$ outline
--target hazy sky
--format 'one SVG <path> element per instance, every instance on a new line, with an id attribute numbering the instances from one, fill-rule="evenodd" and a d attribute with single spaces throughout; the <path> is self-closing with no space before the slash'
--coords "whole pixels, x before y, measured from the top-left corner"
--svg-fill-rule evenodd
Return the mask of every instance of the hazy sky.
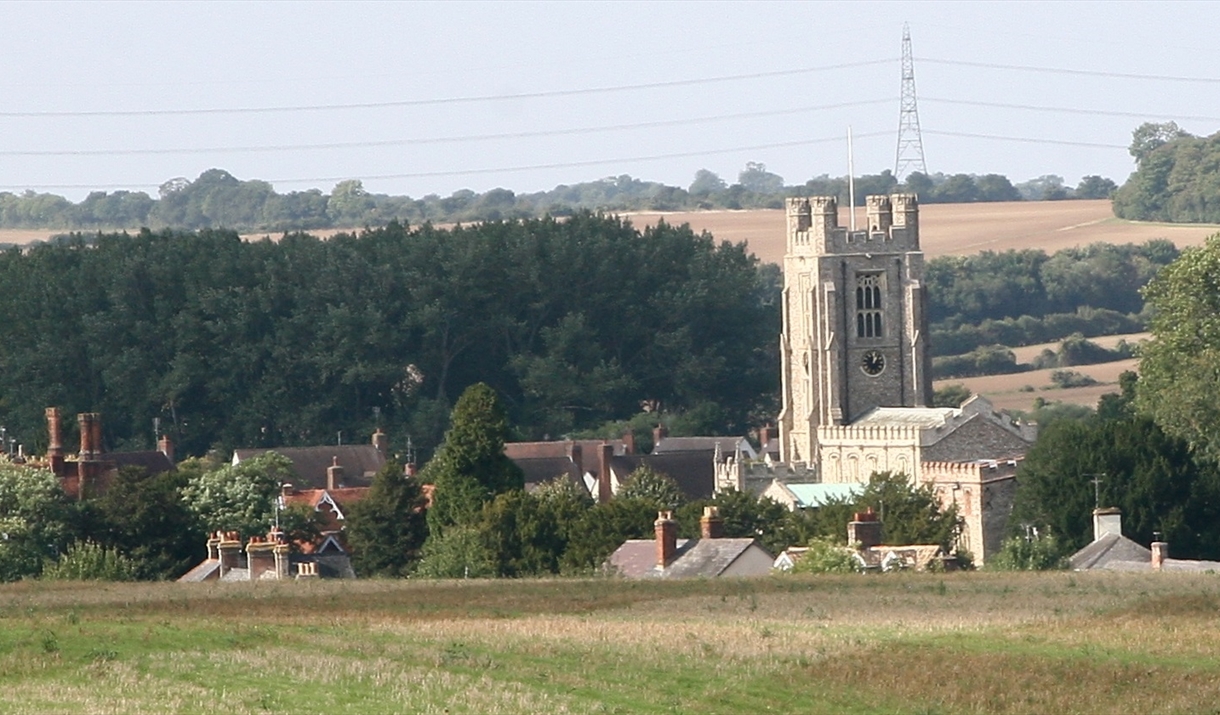
<path id="1" fill-rule="evenodd" d="M 367 3 L 26 3 L 1 2 L 0 15 L 0 191 L 46 190 L 78 199 L 92 189 L 155 190 L 168 179 L 222 167 L 242 179 L 267 179 L 281 192 L 316 187 L 328 192 L 338 180 L 360 177 L 373 192 L 412 195 L 505 187 L 523 193 L 622 173 L 686 187 L 701 167 L 732 181 L 748 161 L 759 161 L 791 183 L 846 172 L 845 128 L 854 130 L 856 173 L 893 169 L 897 134 L 902 24 L 910 22 L 926 158 L 930 172 L 1004 173 L 1016 182 L 1053 172 L 1074 185 L 1086 173 L 1123 181 L 1134 167 L 1125 148 L 1140 122 L 1175 120 L 1191 133 L 1209 135 L 1220 129 L 1220 3 L 1002 3 L 994 2 L 708 3 Z"/>

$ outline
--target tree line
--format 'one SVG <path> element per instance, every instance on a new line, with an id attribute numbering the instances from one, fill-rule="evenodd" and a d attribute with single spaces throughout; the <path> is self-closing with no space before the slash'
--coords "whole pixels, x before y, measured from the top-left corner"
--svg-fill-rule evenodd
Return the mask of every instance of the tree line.
<path id="1" fill-rule="evenodd" d="M 1172 242 L 1160 238 L 1138 245 L 1097 244 L 1061 250 L 1050 256 L 1038 249 L 987 251 L 967 256 L 943 256 L 928 261 L 925 274 L 934 354 L 938 356 L 962 355 L 990 345 L 1020 346 L 1061 340 L 1077 333 L 1090 337 L 1142 331 L 1147 324 L 1142 289 L 1165 266 L 1177 259 L 1179 252 Z"/>
<path id="2" fill-rule="evenodd" d="M 465 222 L 568 215 L 581 210 L 607 211 L 781 208 L 786 196 L 835 195 L 842 204 L 848 202 L 848 177 L 817 176 L 802 184 L 788 185 L 762 163 L 749 162 L 731 185 L 711 171 L 701 169 L 688 189 L 621 175 L 570 185 L 559 185 L 554 190 L 519 194 L 501 187 L 481 193 L 462 189 L 445 198 L 433 193 L 419 198 L 370 193 L 359 179 L 338 182 L 328 194 L 316 189 L 278 194 L 267 181 L 238 179 L 223 169 L 209 169 L 193 180 L 178 178 L 162 183 L 156 197 L 135 191 L 92 192 L 77 204 L 55 194 L 0 192 L 0 228 L 84 230 L 166 227 L 183 230 L 211 228 L 278 232 L 385 225 L 395 220 L 412 224 Z M 866 195 L 905 190 L 918 193 L 924 204 L 1109 197 L 1115 183 L 1097 176 L 1085 177 L 1076 188 L 1065 187 L 1062 177 L 1048 175 L 1015 185 L 1002 175 L 912 174 L 901 187 L 889 171 L 856 178 L 856 196 L 861 206 Z"/>
<path id="3" fill-rule="evenodd" d="M 410 229 L 398 224 L 322 241 L 303 233 L 247 243 L 231 231 L 112 233 L 0 253 L 0 407 L 7 431 L 33 453 L 46 447 L 42 408 L 57 404 L 67 413 L 101 411 L 109 449 L 150 448 L 156 418 L 186 454 L 203 455 L 207 450 L 363 441 L 379 422 L 400 451 L 408 444 L 425 457 L 443 436 L 453 398 L 475 382 L 487 382 L 503 397 L 520 439 L 556 437 L 650 410 L 657 419 L 673 414 L 701 415 L 697 431 L 741 430 L 772 411 L 777 382 L 778 287 L 742 244 L 717 243 L 708 235 L 664 224 L 639 230 L 619 218 L 580 212 L 566 220 L 534 219 L 441 229 L 426 226 Z"/>

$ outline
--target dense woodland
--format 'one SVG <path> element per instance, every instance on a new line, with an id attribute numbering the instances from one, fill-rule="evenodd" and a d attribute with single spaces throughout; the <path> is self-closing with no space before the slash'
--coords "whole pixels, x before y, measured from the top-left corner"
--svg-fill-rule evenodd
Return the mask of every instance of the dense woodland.
<path id="1" fill-rule="evenodd" d="M 144 226 L 180 229 L 227 228 L 242 230 L 292 231 L 386 225 L 393 220 L 410 224 L 464 222 L 568 215 L 581 210 L 597 211 L 780 208 L 786 196 L 835 195 L 843 205 L 848 201 L 848 178 L 823 175 L 796 185 L 786 185 L 782 177 L 767 171 L 764 164 L 749 163 L 731 185 L 709 170 L 700 170 L 688 189 L 638 179 L 625 175 L 571 185 L 561 185 L 550 191 L 520 194 L 501 187 L 480 193 L 462 189 L 449 196 L 428 195 L 418 199 L 369 193 L 358 179 L 339 182 L 328 195 L 317 189 L 279 194 L 264 180 L 241 180 L 218 168 L 206 171 L 193 181 L 181 177 L 163 183 L 156 199 L 141 191 L 93 192 L 77 204 L 55 194 L 0 192 L 0 228 L 73 229 L 130 229 Z M 910 175 L 904 189 L 917 192 L 924 203 L 1105 198 L 1116 188 L 1113 181 L 1096 176 L 1085 177 L 1075 189 L 1064 186 L 1062 177 L 1047 175 L 1014 186 L 1007 178 L 993 173 L 986 176 L 917 174 Z M 856 198 L 861 206 L 866 195 L 892 192 L 900 188 L 889 170 L 856 178 Z"/>
<path id="2" fill-rule="evenodd" d="M 323 241 L 303 234 L 249 243 L 226 231 L 113 234 L 0 253 L 0 335 L 0 402 L 8 432 L 33 451 L 46 446 L 42 407 L 102 411 L 109 448 L 151 448 L 154 417 L 174 436 L 183 454 L 204 454 L 208 449 L 365 441 L 379 419 L 400 451 L 409 435 L 424 458 L 443 435 L 453 398 L 479 380 L 497 389 L 521 438 L 554 437 L 647 410 L 704 414 L 704 430 L 737 429 L 776 410 L 778 308 L 775 273 L 762 271 L 742 245 L 716 244 L 710 236 L 666 225 L 638 231 L 620 219 L 583 213 L 564 220 L 496 222 L 447 230 L 397 225 Z"/>

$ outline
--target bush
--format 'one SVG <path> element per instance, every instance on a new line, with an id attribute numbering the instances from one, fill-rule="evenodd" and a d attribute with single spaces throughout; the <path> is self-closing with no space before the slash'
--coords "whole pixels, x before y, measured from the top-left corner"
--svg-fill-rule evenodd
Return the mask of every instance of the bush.
<path id="1" fill-rule="evenodd" d="M 418 575 L 427 578 L 491 578 L 496 576 L 494 556 L 478 529 L 470 526 L 452 526 L 441 535 L 429 538 L 422 550 L 422 557 L 416 569 Z"/>
<path id="2" fill-rule="evenodd" d="M 1059 570 L 1067 568 L 1068 564 L 1064 546 L 1050 534 L 1040 537 L 1019 536 L 1010 538 L 1004 541 L 999 552 L 986 565 L 987 570 L 1013 571 L 1027 571 Z"/>
<path id="3" fill-rule="evenodd" d="M 131 581 L 136 579 L 137 572 L 136 563 L 116 550 L 106 548 L 92 541 L 71 543 L 66 553 L 55 562 L 49 564 L 43 569 L 42 578 L 49 580 L 74 581 Z"/>
<path id="4" fill-rule="evenodd" d="M 1091 386 L 1097 384 L 1097 381 L 1092 377 L 1076 371 L 1068 370 L 1054 370 L 1050 375 L 1050 380 L 1054 386 L 1062 389 Z"/>
<path id="5" fill-rule="evenodd" d="M 801 555 L 795 562 L 789 573 L 811 574 L 834 573 L 857 573 L 860 569 L 859 563 L 851 550 L 828 538 L 813 538 L 808 543 L 808 550 Z"/>

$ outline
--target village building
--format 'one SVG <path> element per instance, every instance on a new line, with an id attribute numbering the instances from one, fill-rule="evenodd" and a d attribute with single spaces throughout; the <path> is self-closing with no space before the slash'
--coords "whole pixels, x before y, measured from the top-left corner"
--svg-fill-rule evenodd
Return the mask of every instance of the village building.
<path id="1" fill-rule="evenodd" d="M 45 458 L 27 457 L 20 453 L 13 457 L 16 461 L 47 469 L 58 477 L 62 489 L 69 498 L 83 500 L 104 494 L 120 470 L 129 467 L 140 468 L 151 476 L 175 470 L 173 441 L 165 434 L 159 437 L 157 450 L 114 452 L 107 452 L 104 447 L 101 415 L 97 413 L 81 413 L 77 415 L 80 431 L 80 447 L 76 454 L 68 454 L 64 445 L 60 408 L 49 407 L 45 409 L 48 437 L 48 446 Z"/>
<path id="2" fill-rule="evenodd" d="M 1169 543 L 1158 538 L 1147 548 L 1123 535 L 1121 510 L 1114 508 L 1098 508 L 1093 511 L 1094 540 L 1089 544 L 1069 557 L 1069 567 L 1076 571 L 1097 570 L 1124 571 L 1167 571 L 1220 572 L 1220 562 L 1200 560 L 1174 559 L 1169 557 Z"/>
<path id="3" fill-rule="evenodd" d="M 701 533 L 698 539 L 677 539 L 677 524 L 670 511 L 660 512 L 654 524 L 656 539 L 636 539 L 625 541 L 606 561 L 606 571 L 628 578 L 689 578 L 754 577 L 768 575 L 775 558 L 752 538 L 723 538 L 723 522 L 716 507 L 705 507 L 700 523 Z"/>

